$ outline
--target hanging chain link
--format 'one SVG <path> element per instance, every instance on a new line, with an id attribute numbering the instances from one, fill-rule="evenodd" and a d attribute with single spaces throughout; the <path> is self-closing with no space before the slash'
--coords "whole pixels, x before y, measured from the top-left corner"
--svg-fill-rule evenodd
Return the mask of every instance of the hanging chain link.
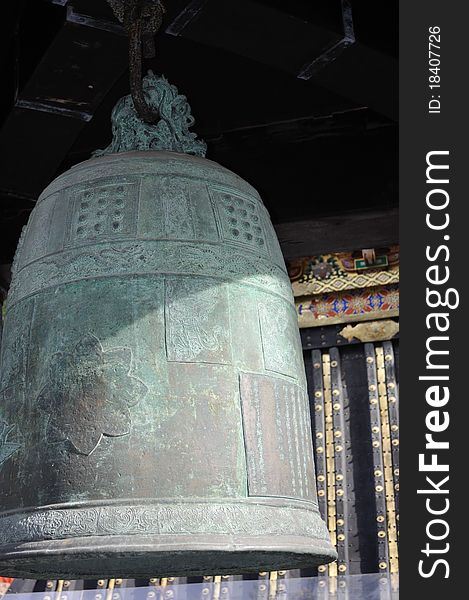
<path id="1" fill-rule="evenodd" d="M 142 84 L 142 58 L 153 58 L 155 54 L 154 37 L 160 28 L 162 23 L 165 10 L 164 6 L 160 0 L 107 0 L 117 18 L 124 26 L 129 36 L 129 71 L 130 89 L 135 108 L 140 118 L 147 123 L 152 123 L 156 121 L 159 115 L 149 107 L 145 99 Z"/>

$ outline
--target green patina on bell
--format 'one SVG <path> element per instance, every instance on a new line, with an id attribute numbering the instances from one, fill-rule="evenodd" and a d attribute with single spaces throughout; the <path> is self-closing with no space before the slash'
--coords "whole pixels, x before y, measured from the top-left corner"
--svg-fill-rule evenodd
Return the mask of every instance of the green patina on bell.
<path id="1" fill-rule="evenodd" d="M 256 191 L 238 176 L 205 158 L 205 144 L 187 130 L 193 121 L 187 100 L 162 78 L 149 74 L 143 82 L 147 104 L 159 111 L 160 121 L 150 126 L 139 120 L 129 96 L 120 100 L 113 111 L 113 141 L 107 149 L 55 179 L 41 195 L 19 242 L 2 341 L 0 415 L 0 574 L 32 578 L 91 578 L 233 573 L 313 566 L 336 557 L 317 507 L 308 400 L 296 314 L 283 258 L 266 209 Z"/>

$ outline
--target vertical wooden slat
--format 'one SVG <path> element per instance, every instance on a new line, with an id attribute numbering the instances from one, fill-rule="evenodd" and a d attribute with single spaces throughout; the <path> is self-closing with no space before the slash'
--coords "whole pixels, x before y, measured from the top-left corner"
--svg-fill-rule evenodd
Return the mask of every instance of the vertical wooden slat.
<path id="1" fill-rule="evenodd" d="M 269 600 L 273 600 L 276 598 L 277 592 L 277 582 L 278 572 L 276 571 L 272 571 L 269 575 Z"/>
<path id="2" fill-rule="evenodd" d="M 345 446 L 346 429 L 345 425 L 344 406 L 345 396 L 342 384 L 339 349 L 331 347 L 330 352 L 331 387 L 332 393 L 332 423 L 333 427 L 335 462 L 334 460 L 335 476 L 336 516 L 336 547 L 338 554 L 338 569 L 339 575 L 345 575 L 349 566 L 348 525 L 348 489 L 351 483 L 347 481 L 347 470 Z"/>
<path id="3" fill-rule="evenodd" d="M 277 571 L 277 587 L 276 600 L 287 600 L 287 595 L 286 580 L 288 571 Z"/>
<path id="4" fill-rule="evenodd" d="M 382 577 L 379 582 L 379 600 L 392 600 L 391 595 L 391 589 L 389 576 L 385 576 L 387 577 Z"/>
<path id="5" fill-rule="evenodd" d="M 387 522 L 386 505 L 384 481 L 384 467 L 382 450 L 381 423 L 375 349 L 373 343 L 366 343 L 365 350 L 367 372 L 369 405 L 370 413 L 371 439 L 373 460 L 376 513 L 378 544 L 378 569 L 382 572 L 389 572 L 389 556 L 387 540 Z"/>
<path id="6" fill-rule="evenodd" d="M 338 600 L 349 600 L 349 599 L 348 576 L 342 576 L 344 577 L 339 577 L 337 596 Z"/>
<path id="7" fill-rule="evenodd" d="M 47 580 L 45 583 L 45 587 L 44 594 L 42 600 L 54 600 L 55 598 L 55 593 L 57 589 L 58 580 Z"/>
<path id="8" fill-rule="evenodd" d="M 313 372 L 313 390 L 314 402 L 312 411 L 314 426 L 314 438 L 315 460 L 317 484 L 318 501 L 320 513 L 323 519 L 327 524 L 329 515 L 328 508 L 327 481 L 326 446 L 325 419 L 324 400 L 324 385 L 323 362 L 322 354 L 320 350 L 313 350 L 312 354 Z M 326 577 L 328 569 L 326 565 L 320 565 L 318 568 L 318 577 Z"/>
<path id="9" fill-rule="evenodd" d="M 383 347 L 378 345 L 375 349 L 376 356 L 381 425 L 385 488 L 386 509 L 387 517 L 387 536 L 389 552 L 390 568 L 390 573 L 398 573 L 398 567 L 397 533 L 396 524 L 396 514 L 394 494 L 395 493 L 393 475 L 393 469 L 391 435 L 391 429 L 389 420 L 388 397 L 387 393 L 390 382 L 386 381 L 385 361 Z M 394 390 L 393 385 L 390 389 Z"/>
<path id="10" fill-rule="evenodd" d="M 317 600 L 329 600 L 328 582 L 328 578 L 326 577 L 321 577 L 323 578 L 319 578 L 318 585 Z"/>
<path id="11" fill-rule="evenodd" d="M 84 584 L 83 580 L 64 580 L 62 586 L 62 593 L 59 600 L 79 600 L 83 597 L 84 591 Z"/>
<path id="12" fill-rule="evenodd" d="M 269 572 L 260 572 L 258 576 L 258 582 L 257 593 L 256 600 L 267 600 L 269 593 Z"/>
<path id="13" fill-rule="evenodd" d="M 218 576 L 214 576 L 213 581 L 213 590 L 212 599 L 215 600 L 220 600 L 221 588 L 221 577 L 219 574 Z"/>
<path id="14" fill-rule="evenodd" d="M 215 579 L 211 576 L 204 576 L 203 579 L 203 585 L 201 589 L 201 594 L 200 599 L 203 600 L 212 600 L 213 590 L 213 581 Z"/>
<path id="15" fill-rule="evenodd" d="M 169 577 L 160 579 L 160 600 L 179 600 L 179 591 L 178 578 L 172 577 Z"/>
<path id="16" fill-rule="evenodd" d="M 327 500 L 328 514 L 327 523 L 332 544 L 336 546 L 337 540 L 336 525 L 335 460 L 334 436 L 333 423 L 333 406 L 331 382 L 331 365 L 330 356 L 327 352 L 322 355 L 323 373 L 324 418 L 325 422 L 325 441 L 326 463 Z M 335 561 L 328 564 L 328 570 L 329 578 L 337 578 L 337 564 Z M 329 581 L 329 592 L 333 588 L 335 584 Z"/>
<path id="17" fill-rule="evenodd" d="M 322 356 L 319 350 L 312 351 L 313 371 L 313 386 L 314 404 L 312 409 L 314 424 L 314 441 L 317 485 L 319 509 L 322 517 L 327 523 L 327 486 L 326 479 L 327 473 L 325 455 L 325 433 L 324 410 L 323 376 L 322 367 Z"/>
<path id="18" fill-rule="evenodd" d="M 391 448 L 393 468 L 393 474 L 394 492 L 396 516 L 396 524 L 397 538 L 399 535 L 399 443 L 399 397 L 397 380 L 396 375 L 396 361 L 392 342 L 383 342 L 385 369 L 388 394 L 388 402 L 389 418 L 391 433 Z"/>
<path id="19" fill-rule="evenodd" d="M 153 577 L 149 579 L 148 584 L 148 589 L 147 594 L 146 596 L 147 600 L 161 600 L 159 599 L 160 593 L 160 579 L 158 578 Z"/>

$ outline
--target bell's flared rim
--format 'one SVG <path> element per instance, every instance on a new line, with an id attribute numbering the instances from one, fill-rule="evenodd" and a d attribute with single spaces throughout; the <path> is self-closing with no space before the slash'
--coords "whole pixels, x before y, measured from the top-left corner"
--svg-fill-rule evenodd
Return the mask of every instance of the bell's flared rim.
<path id="1" fill-rule="evenodd" d="M 198 535 L 150 535 L 124 536 L 102 536 L 38 542 L 0 548 L 0 575 L 28 578 L 71 579 L 170 577 L 216 575 L 222 572 L 234 575 L 267 571 L 298 569 L 308 569 L 337 560 L 337 553 L 328 539 L 282 535 L 254 537 L 233 535 L 204 536 Z"/>

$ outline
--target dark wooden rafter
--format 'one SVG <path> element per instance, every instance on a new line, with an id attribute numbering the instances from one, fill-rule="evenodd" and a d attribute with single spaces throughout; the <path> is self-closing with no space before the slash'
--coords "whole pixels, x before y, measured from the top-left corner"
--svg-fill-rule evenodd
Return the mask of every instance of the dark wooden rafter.
<path id="1" fill-rule="evenodd" d="M 310 141 L 322 137 L 353 135 L 379 129 L 393 127 L 393 123 L 364 107 L 360 107 L 319 116 L 308 116 L 287 120 L 240 127 L 219 132 L 216 137 L 204 136 L 207 142 L 219 152 L 223 152 L 224 147 L 230 148 L 233 143 L 242 143 L 245 150 L 260 144 L 284 143 L 293 144 Z"/>
<path id="2" fill-rule="evenodd" d="M 335 30 L 308 22 L 303 19 L 286 14 L 288 7 L 284 12 L 253 1 L 238 2 L 234 0 L 191 0 L 166 27 L 166 33 L 221 48 L 251 59 L 286 71 L 303 80 L 309 80 L 354 101 L 361 106 L 366 106 L 391 119 L 397 120 L 397 104 L 395 90 L 397 86 L 397 61 L 392 57 L 370 48 L 355 38 L 352 9 L 349 0 L 340 0 L 342 19 Z"/>
<path id="3" fill-rule="evenodd" d="M 399 214 L 397 208 L 386 210 L 373 210 L 335 216 L 318 217 L 310 220 L 276 224 L 275 229 L 281 245 L 284 257 L 288 259 L 319 254 L 327 252 L 338 252 L 364 248 L 374 248 L 397 244 L 399 240 Z"/>
<path id="4" fill-rule="evenodd" d="M 0 150 L 3 166 L 0 176 L 0 191 L 7 195 L 12 191 L 17 195 L 34 199 L 53 177 L 68 151 L 105 96 L 127 68 L 127 39 L 117 24 L 80 13 L 80 1 L 68 4 L 63 24 L 29 80 L 19 94 L 11 111 L 0 130 Z M 28 172 L 27 178 L 19 167 L 23 163 Z M 44 152 L 44 139 L 47 139 L 47 152 Z"/>

